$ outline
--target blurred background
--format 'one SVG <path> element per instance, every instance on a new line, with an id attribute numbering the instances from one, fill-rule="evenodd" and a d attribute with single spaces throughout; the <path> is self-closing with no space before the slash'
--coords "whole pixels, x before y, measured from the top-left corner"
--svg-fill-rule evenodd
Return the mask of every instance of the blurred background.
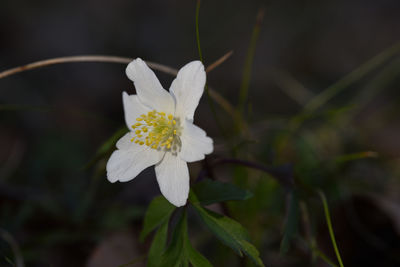
<path id="1" fill-rule="evenodd" d="M 400 63 L 398 43 L 400 35 L 400 2 L 396 0 L 316 1 L 273 1 L 203 0 L 200 11 L 200 35 L 205 66 L 232 50 L 232 57 L 207 75 L 208 84 L 234 106 L 238 105 L 240 88 L 249 85 L 244 111 L 248 132 L 236 131 L 231 115 L 217 105 L 217 114 L 229 139 L 223 138 L 204 95 L 194 119 L 215 141 L 216 149 L 212 158 L 230 157 L 229 145 L 236 146 L 236 157 L 271 165 L 290 164 L 294 169 L 296 181 L 306 187 L 322 188 L 328 196 L 336 236 L 345 264 L 349 266 L 400 266 L 400 168 L 399 109 Z M 111 184 L 106 180 L 104 167 L 116 140 L 124 131 L 122 92 L 134 93 L 134 87 L 125 75 L 125 65 L 101 63 L 73 63 L 51 66 L 0 79 L 0 266 L 16 266 L 15 252 L 20 252 L 26 266 L 119 266 L 145 256 L 151 240 L 138 243 L 144 213 L 152 198 L 160 194 L 153 169 L 149 168 L 131 182 Z M 198 58 L 195 29 L 195 1 L 95 1 L 1 0 L 0 5 L 0 71 L 35 61 L 54 57 L 93 54 L 137 57 L 176 68 Z M 306 244 L 308 235 L 330 259 L 335 259 L 319 199 L 311 196 L 301 196 L 309 211 L 302 209 L 297 232 L 286 255 L 279 252 L 286 212 L 286 193 L 274 180 L 260 172 L 227 166 L 216 171 L 217 179 L 232 182 L 253 192 L 254 198 L 240 203 L 228 203 L 229 213 L 249 230 L 266 266 L 329 266 L 315 256 L 316 252 Z M 216 266 L 253 266 L 216 241 L 193 213 L 189 227 L 192 243 Z M 308 102 L 327 88 L 332 88 L 332 96 L 299 120 Z M 156 71 L 163 86 L 168 89 L 174 77 Z M 243 73 L 250 72 L 245 63 L 252 59 L 251 80 L 243 85 Z M 193 181 L 202 167 L 201 162 L 189 165 Z M 336 82 L 363 65 L 344 85 Z M 254 57 L 248 57 L 253 35 Z M 256 23 L 260 10 L 264 10 L 264 18 Z M 144 260 L 134 266 L 144 266 Z"/>

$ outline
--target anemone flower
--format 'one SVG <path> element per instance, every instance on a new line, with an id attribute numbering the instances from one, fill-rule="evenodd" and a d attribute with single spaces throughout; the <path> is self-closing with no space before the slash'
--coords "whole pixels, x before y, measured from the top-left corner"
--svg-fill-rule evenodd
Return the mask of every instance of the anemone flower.
<path id="1" fill-rule="evenodd" d="M 199 61 L 192 61 L 180 69 L 168 92 L 162 86 L 154 73 L 142 59 L 138 58 L 127 65 L 126 72 L 129 79 L 133 81 L 137 94 L 129 95 L 123 91 L 123 103 L 126 123 L 130 131 L 119 140 L 116 145 L 117 149 L 112 154 L 107 164 L 107 177 L 110 182 L 124 182 L 134 179 L 142 170 L 154 164 L 156 176 L 161 192 L 169 202 L 178 207 L 186 204 L 189 191 L 189 173 L 187 163 L 202 160 L 206 155 L 213 152 L 213 142 L 211 138 L 207 137 L 205 131 L 193 124 L 194 113 L 204 90 L 206 75 L 203 64 Z"/>

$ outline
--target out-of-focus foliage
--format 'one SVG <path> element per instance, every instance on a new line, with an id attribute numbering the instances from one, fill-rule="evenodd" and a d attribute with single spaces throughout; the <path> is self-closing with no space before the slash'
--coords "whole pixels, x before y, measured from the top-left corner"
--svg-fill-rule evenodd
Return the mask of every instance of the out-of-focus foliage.
<path id="1" fill-rule="evenodd" d="M 147 170 L 127 184 L 109 184 L 105 177 L 105 163 L 123 129 L 121 91 L 134 89 L 124 74 L 124 67 L 98 64 L 76 64 L 55 66 L 0 80 L 0 225 L 1 231 L 0 266 L 13 266 L 24 260 L 26 266 L 99 266 L 99 262 L 107 266 L 157 266 L 161 263 L 200 266 L 253 266 L 262 262 L 267 266 L 339 266 L 332 244 L 322 202 L 316 191 L 324 192 L 329 203 L 331 222 L 340 254 L 346 266 L 396 266 L 400 264 L 399 179 L 399 99 L 400 69 L 399 52 L 400 6 L 398 1 L 271 1 L 202 1 L 199 30 L 205 66 L 233 48 L 233 56 L 207 75 L 207 84 L 233 108 L 233 113 L 214 103 L 220 126 L 216 122 L 204 96 L 195 121 L 215 139 L 215 153 L 203 162 L 191 164 L 192 188 L 199 200 L 177 210 L 160 197 L 153 172 Z M 4 69 L 39 59 L 74 54 L 108 54 L 137 56 L 178 68 L 190 59 L 198 58 L 195 34 L 195 1 L 122 1 L 72 3 L 65 1 L 5 1 L 0 4 L 0 68 Z M 284 185 L 280 176 L 293 180 L 293 184 Z M 164 75 L 162 84 L 169 84 L 171 77 Z M 264 20 L 256 17 L 264 7 Z M 233 164 L 217 165 L 220 159 Z"/>

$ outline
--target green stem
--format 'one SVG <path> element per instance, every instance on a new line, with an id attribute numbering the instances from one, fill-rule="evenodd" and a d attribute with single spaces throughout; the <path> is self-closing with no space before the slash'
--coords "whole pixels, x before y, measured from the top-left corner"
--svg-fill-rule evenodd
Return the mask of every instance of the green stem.
<path id="1" fill-rule="evenodd" d="M 199 15 L 201 0 L 197 0 L 196 11 L 195 19 L 196 27 L 196 38 L 198 50 L 200 60 L 204 65 L 203 59 L 201 47 L 200 42 L 199 25 Z"/>
<path id="2" fill-rule="evenodd" d="M 227 140 L 227 136 L 218 118 L 214 104 L 214 103 L 211 97 L 207 83 L 206 82 L 205 89 L 206 93 L 211 112 L 222 135 Z M 197 0 L 196 11 L 195 18 L 196 38 L 199 56 L 200 61 L 204 64 L 201 47 L 200 41 L 199 26 L 199 16 L 201 0 Z"/>
<path id="3" fill-rule="evenodd" d="M 326 197 L 324 193 L 320 190 L 318 190 L 318 193 L 322 201 L 325 215 L 330 236 L 335 253 L 340 267 L 344 267 L 340 254 L 335 238 L 335 237 L 331 221 L 331 219 L 329 210 Z"/>

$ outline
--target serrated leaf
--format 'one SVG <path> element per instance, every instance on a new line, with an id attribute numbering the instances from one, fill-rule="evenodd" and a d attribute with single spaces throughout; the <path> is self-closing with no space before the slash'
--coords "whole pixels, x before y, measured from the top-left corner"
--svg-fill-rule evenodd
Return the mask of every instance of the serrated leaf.
<path id="1" fill-rule="evenodd" d="M 176 207 L 170 203 L 163 196 L 159 196 L 154 198 L 146 212 L 144 220 L 142 232 L 140 234 L 140 240 L 143 241 L 148 234 L 156 228 L 165 222 L 168 221 L 172 213 Z"/>
<path id="2" fill-rule="evenodd" d="M 233 200 L 244 200 L 248 199 L 254 195 L 251 192 L 240 188 L 232 184 L 215 181 L 208 179 L 206 179 L 193 186 L 193 190 L 202 205 L 208 205 L 213 203 L 226 201 Z"/>
<path id="3" fill-rule="evenodd" d="M 242 257 L 244 253 L 249 257 L 259 266 L 264 266 L 259 256 L 259 253 L 255 247 L 250 243 L 250 239 L 247 232 L 245 228 L 241 226 L 238 222 L 228 217 L 216 213 L 202 207 L 199 203 L 195 194 L 192 191 L 190 195 L 190 200 L 192 204 L 202 220 L 206 225 L 216 236 L 219 239 L 226 245 L 230 247 L 237 253 Z"/>
<path id="4" fill-rule="evenodd" d="M 161 257 L 165 249 L 167 240 L 168 230 L 168 221 L 165 221 L 158 229 L 155 234 L 153 239 L 152 244 L 149 250 L 148 256 L 147 267 L 156 267 L 160 266 Z"/>
<path id="5" fill-rule="evenodd" d="M 288 211 L 284 228 L 284 232 L 280 247 L 280 252 L 283 254 L 287 253 L 290 247 L 290 242 L 293 238 L 297 231 L 299 219 L 299 203 L 298 196 L 296 191 L 293 191 L 290 195 L 290 199 Z"/>

